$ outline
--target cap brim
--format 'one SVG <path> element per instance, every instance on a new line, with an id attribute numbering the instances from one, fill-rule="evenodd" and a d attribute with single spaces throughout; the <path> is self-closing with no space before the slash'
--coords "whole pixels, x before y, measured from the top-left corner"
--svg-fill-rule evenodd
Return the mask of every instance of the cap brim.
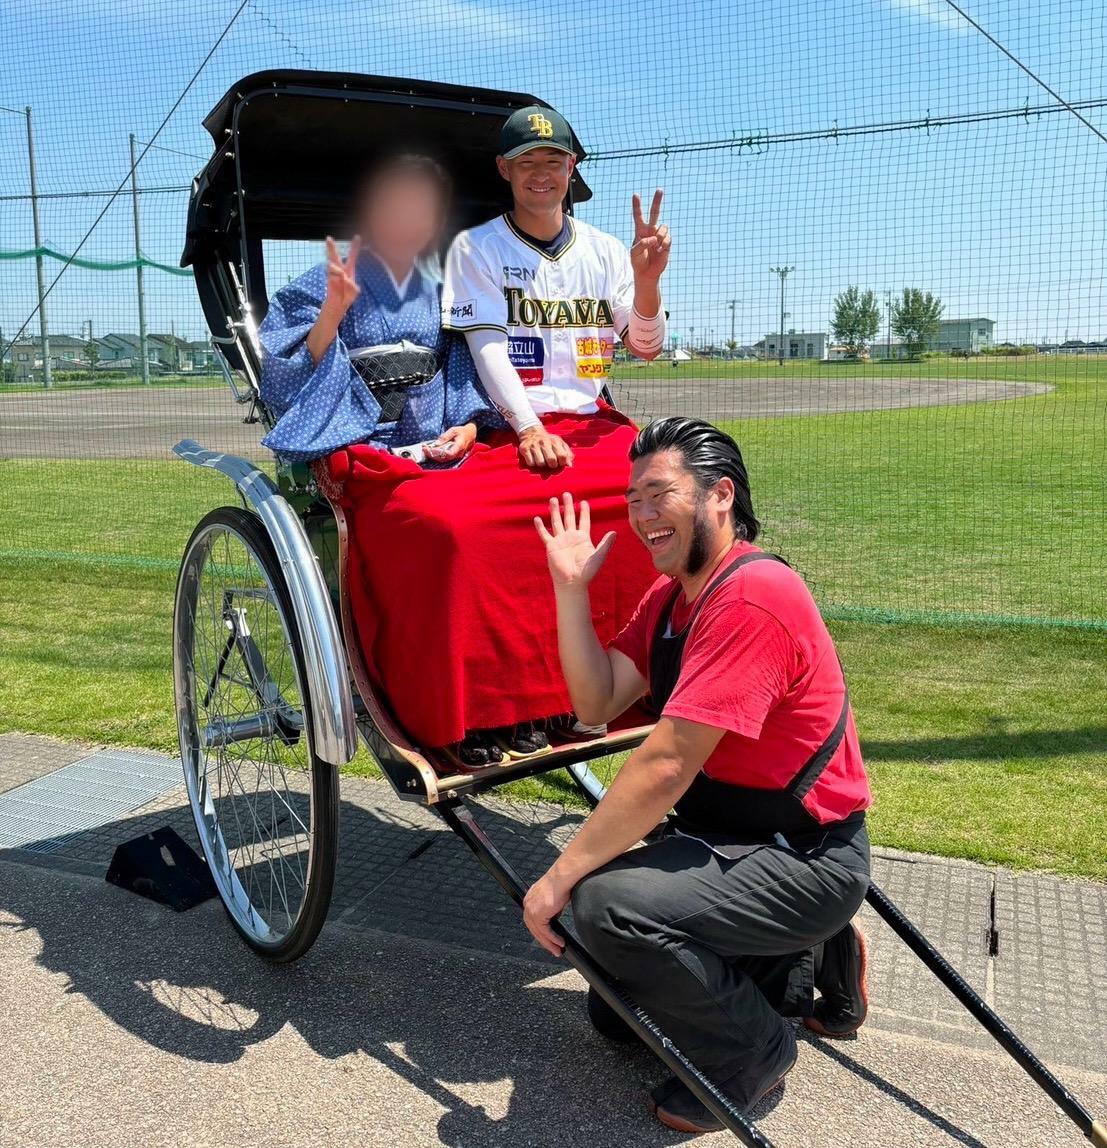
<path id="1" fill-rule="evenodd" d="M 577 154 L 573 148 L 560 144 L 547 141 L 535 140 L 520 145 L 502 154 L 503 159 L 511 159 L 532 150 L 543 148 L 560 151 L 572 155 Z"/>

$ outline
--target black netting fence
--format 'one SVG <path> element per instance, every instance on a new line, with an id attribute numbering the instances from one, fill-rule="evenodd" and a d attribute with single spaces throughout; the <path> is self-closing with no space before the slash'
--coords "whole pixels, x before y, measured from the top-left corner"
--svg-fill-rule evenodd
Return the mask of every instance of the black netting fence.
<path id="1" fill-rule="evenodd" d="M 219 372 L 190 274 L 178 268 L 190 180 L 211 152 L 200 120 L 237 77 L 271 66 L 353 71 L 530 91 L 564 112 L 590 153 L 584 172 L 595 193 L 581 216 L 629 241 L 631 194 L 663 186 L 675 252 L 662 288 L 670 315 L 670 346 L 655 364 L 617 363 L 613 391 L 632 417 L 691 412 L 726 424 L 744 446 L 768 542 L 806 572 L 824 606 L 840 616 L 957 621 L 967 617 L 1106 628 L 1107 318 L 1103 263 L 1107 240 L 1107 91 L 1100 52 L 1107 26 L 1097 0 L 978 0 L 965 15 L 945 0 L 840 0 L 785 4 L 451 0 L 387 3 L 183 0 L 179 3 L 6 3 L 7 66 L 0 85 L 0 568 L 17 588 L 59 562 L 170 572 L 198 515 L 228 496 L 217 481 L 172 459 L 169 448 L 181 437 L 262 459 L 259 427 L 244 424 Z M 302 243 L 272 252 L 266 274 L 279 285 L 321 254 Z"/>

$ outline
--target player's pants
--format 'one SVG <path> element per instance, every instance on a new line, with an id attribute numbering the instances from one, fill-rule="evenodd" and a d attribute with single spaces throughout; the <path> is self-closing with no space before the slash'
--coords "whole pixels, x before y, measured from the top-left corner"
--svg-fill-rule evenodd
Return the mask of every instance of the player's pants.
<path id="1" fill-rule="evenodd" d="M 795 852 L 773 844 L 729 861 L 696 839 L 673 834 L 627 853 L 585 878 L 573 893 L 574 922 L 586 947 L 697 1065 L 726 1086 L 737 1101 L 746 1104 L 774 1067 L 788 1062 L 794 1036 L 782 1016 L 809 1015 L 812 1003 L 815 949 L 847 924 L 862 903 L 869 884 L 869 844 L 864 822 L 837 826 L 794 845 Z"/>

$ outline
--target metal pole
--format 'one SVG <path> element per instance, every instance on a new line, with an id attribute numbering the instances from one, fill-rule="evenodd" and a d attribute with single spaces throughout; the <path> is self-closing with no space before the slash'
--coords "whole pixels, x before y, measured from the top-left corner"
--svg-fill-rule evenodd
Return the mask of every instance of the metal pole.
<path id="1" fill-rule="evenodd" d="M 29 166 L 30 185 L 34 240 L 36 251 L 36 270 L 41 349 L 43 358 L 43 386 L 48 389 L 53 383 L 47 316 L 45 302 L 46 292 L 40 218 L 38 204 L 37 181 L 32 122 L 32 108 L 26 105 L 25 111 Z"/>
<path id="2" fill-rule="evenodd" d="M 892 297 L 891 292 L 886 292 L 887 319 L 886 350 L 886 360 L 890 360 L 891 354 L 892 305 Z"/>
<path id="3" fill-rule="evenodd" d="M 782 266 L 780 267 L 771 267 L 770 271 L 780 277 L 780 338 L 778 362 L 782 368 L 784 364 L 784 344 L 785 332 L 784 327 L 786 314 L 785 309 L 785 279 L 790 272 L 794 270 L 794 266 Z"/>
<path id="4" fill-rule="evenodd" d="M 141 377 L 144 385 L 150 385 L 147 333 L 145 309 L 143 267 L 140 240 L 140 215 L 138 197 L 135 146 L 135 134 L 129 133 L 131 171 L 130 172 L 133 208 L 135 254 L 141 366 Z"/>
<path id="5" fill-rule="evenodd" d="M 736 299 L 730 299 L 728 305 L 731 313 L 730 336 L 731 349 L 733 352 L 736 341 L 735 336 L 735 329 Z"/>
<path id="6" fill-rule="evenodd" d="M 879 887 L 871 883 L 865 899 L 912 951 L 1034 1081 L 1096 1147 L 1107 1146 L 1107 1125 L 1094 1119 L 1090 1112 L 1073 1096 L 1063 1084 L 1031 1051 L 1005 1022 L 984 1001 Z"/>

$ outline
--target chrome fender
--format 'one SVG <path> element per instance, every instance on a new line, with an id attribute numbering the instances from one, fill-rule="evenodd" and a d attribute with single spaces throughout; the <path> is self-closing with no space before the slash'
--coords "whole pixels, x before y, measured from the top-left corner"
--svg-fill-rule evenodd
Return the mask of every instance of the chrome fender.
<path id="1" fill-rule="evenodd" d="M 301 521 L 270 478 L 253 463 L 237 456 L 206 450 L 193 440 L 183 440 L 172 447 L 175 454 L 186 462 L 221 473 L 234 483 L 244 502 L 261 520 L 272 543 L 285 578 L 304 649 L 308 692 L 312 715 L 313 749 L 318 758 L 337 766 L 352 760 L 357 748 L 357 732 L 345 650 L 326 583 Z"/>

